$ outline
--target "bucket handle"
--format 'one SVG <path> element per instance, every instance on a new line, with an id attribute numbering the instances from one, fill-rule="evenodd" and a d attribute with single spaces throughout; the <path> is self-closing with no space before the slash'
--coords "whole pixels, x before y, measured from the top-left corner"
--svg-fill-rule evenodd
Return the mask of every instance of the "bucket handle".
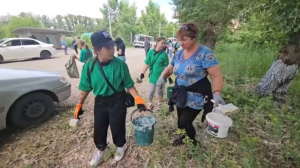
<path id="1" fill-rule="evenodd" d="M 131 123 L 133 121 L 132 118 L 134 113 L 139 112 L 140 112 L 139 109 L 134 110 L 131 114 L 130 119 Z M 155 117 L 155 115 L 153 111 L 149 109 L 145 110 L 152 113 L 151 114 Z"/>

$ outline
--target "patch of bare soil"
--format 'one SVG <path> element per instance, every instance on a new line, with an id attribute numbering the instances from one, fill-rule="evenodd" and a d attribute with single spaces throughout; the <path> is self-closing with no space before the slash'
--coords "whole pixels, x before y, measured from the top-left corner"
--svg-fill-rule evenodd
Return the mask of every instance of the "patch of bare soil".
<path id="1" fill-rule="evenodd" d="M 97 149 L 96 148 L 93 141 L 93 113 L 94 97 L 91 93 L 83 106 L 85 112 L 82 116 L 78 128 L 73 128 L 68 125 L 70 119 L 72 118 L 75 105 L 79 97 L 78 84 L 79 80 L 74 80 L 72 83 L 72 97 L 62 105 L 57 105 L 56 108 L 57 113 L 47 122 L 32 128 L 25 129 L 20 131 L 16 134 L 12 134 L 9 142 L 5 142 L 0 149 L 0 168 L 18 168 L 22 167 L 31 168 L 84 168 L 89 167 L 89 162 Z M 140 158 L 139 151 L 135 150 L 135 142 L 129 114 L 135 109 L 132 108 L 128 109 L 127 122 L 127 139 L 128 149 L 125 158 L 121 161 L 117 163 L 113 163 L 113 155 L 115 151 L 115 148 L 112 142 L 110 130 L 108 137 L 108 142 L 109 146 L 107 151 L 106 162 L 99 167 L 141 167 L 142 163 Z M 140 75 L 139 74 L 144 57 L 139 56 L 128 64 L 133 79 Z M 147 91 L 147 82 L 143 82 L 142 84 L 135 84 L 140 94 L 146 99 Z"/>

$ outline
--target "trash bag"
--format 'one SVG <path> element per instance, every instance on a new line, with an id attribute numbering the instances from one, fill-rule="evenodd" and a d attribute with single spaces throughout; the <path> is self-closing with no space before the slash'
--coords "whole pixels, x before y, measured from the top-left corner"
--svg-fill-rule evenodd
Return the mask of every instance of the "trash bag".
<path id="1" fill-rule="evenodd" d="M 79 74 L 75 59 L 74 55 L 73 57 L 72 55 L 69 60 L 65 65 L 65 67 L 70 78 L 79 78 Z"/>

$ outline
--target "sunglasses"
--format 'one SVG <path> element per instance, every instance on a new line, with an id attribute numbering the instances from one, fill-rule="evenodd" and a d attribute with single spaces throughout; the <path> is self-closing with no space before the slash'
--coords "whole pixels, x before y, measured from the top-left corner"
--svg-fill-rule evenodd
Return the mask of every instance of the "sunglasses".
<path id="1" fill-rule="evenodd" d="M 192 25 L 188 24 L 184 24 L 186 25 L 182 25 L 181 28 L 183 30 L 190 31 L 196 34 L 198 33 L 196 32 L 192 29 Z"/>

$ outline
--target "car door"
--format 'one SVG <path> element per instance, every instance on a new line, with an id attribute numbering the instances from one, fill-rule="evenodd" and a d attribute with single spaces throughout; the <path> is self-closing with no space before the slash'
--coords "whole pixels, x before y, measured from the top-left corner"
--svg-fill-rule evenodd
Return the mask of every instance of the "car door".
<path id="1" fill-rule="evenodd" d="M 41 50 L 41 46 L 37 41 L 28 39 L 23 39 L 21 41 L 22 43 L 22 47 L 24 47 L 24 53 L 23 57 L 26 58 L 39 57 L 40 55 Z"/>
<path id="2" fill-rule="evenodd" d="M 4 60 L 8 60 L 17 59 L 21 58 L 22 54 L 24 48 L 22 48 L 21 41 L 16 39 L 17 40 L 10 40 L 4 43 L 7 46 L 1 46 L 2 51 L 1 55 L 3 56 Z"/>

